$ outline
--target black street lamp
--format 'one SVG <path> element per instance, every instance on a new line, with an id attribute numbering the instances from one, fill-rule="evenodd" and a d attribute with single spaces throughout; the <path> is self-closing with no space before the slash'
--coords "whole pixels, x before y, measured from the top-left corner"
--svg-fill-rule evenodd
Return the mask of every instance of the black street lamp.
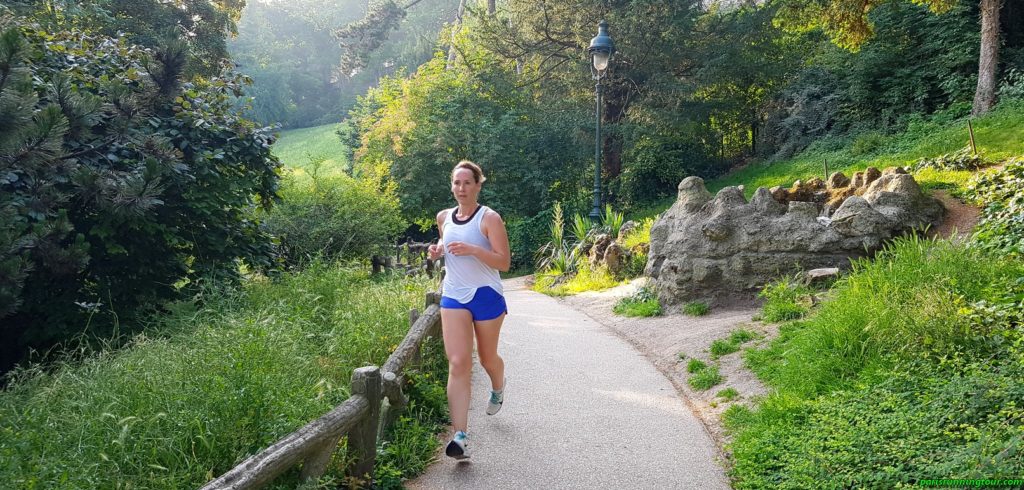
<path id="1" fill-rule="evenodd" d="M 592 60 L 591 70 L 595 83 L 596 104 L 595 175 L 593 198 L 593 207 L 589 217 L 595 222 L 599 221 L 601 210 L 601 115 L 602 91 L 601 79 L 605 76 L 611 56 L 615 53 L 614 43 L 607 32 L 608 24 L 603 19 L 599 24 L 599 32 L 591 41 L 588 50 Z"/>

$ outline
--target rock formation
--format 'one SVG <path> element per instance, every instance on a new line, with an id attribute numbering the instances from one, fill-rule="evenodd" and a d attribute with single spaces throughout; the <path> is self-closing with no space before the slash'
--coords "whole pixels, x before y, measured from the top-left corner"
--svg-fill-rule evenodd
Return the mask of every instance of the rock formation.
<path id="1" fill-rule="evenodd" d="M 923 194 L 915 180 L 902 169 L 892 168 L 883 172 L 870 168 L 849 178 L 838 172 L 827 180 L 813 179 L 804 182 L 798 181 L 790 188 L 759 188 L 748 203 L 739 187 L 726 187 L 713 197 L 699 177 L 688 177 L 679 184 L 677 202 L 652 226 L 649 258 L 645 273 L 653 278 L 662 304 L 669 306 L 696 299 L 715 302 L 737 295 L 748 296 L 772 279 L 801 270 L 832 267 L 849 268 L 850 258 L 868 255 L 878 250 L 886 239 L 939 222 L 944 211 L 938 201 Z"/>

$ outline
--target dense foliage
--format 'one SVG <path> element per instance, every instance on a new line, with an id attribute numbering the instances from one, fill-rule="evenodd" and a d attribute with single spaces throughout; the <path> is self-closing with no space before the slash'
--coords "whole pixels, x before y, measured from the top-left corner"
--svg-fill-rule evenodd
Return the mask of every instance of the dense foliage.
<path id="1" fill-rule="evenodd" d="M 0 316 L 4 341 L 3 366 L 19 358 L 26 346 L 43 347 L 76 331 L 97 334 L 126 325 L 146 307 L 177 296 L 181 282 L 212 275 L 235 277 L 239 259 L 253 266 L 271 266 L 271 241 L 251 217 L 251 209 L 268 206 L 276 194 L 278 162 L 269 153 L 272 135 L 231 111 L 233 97 L 238 94 L 245 79 L 232 75 L 181 81 L 189 52 L 183 42 L 172 38 L 155 51 L 73 28 L 53 33 L 40 25 L 5 15 L 0 23 L 0 177 Z"/>
<path id="2" fill-rule="evenodd" d="M 246 92 L 253 98 L 248 115 L 265 124 L 280 124 L 284 127 L 303 127 L 340 121 L 347 110 L 354 106 L 357 97 L 376 84 L 379 78 L 406 68 L 412 69 L 431 58 L 441 25 L 454 17 L 455 3 L 445 0 L 422 0 L 407 10 L 391 2 L 379 2 L 373 5 L 364 1 L 348 0 L 327 3 L 315 0 L 287 1 L 249 0 L 238 23 L 238 35 L 227 44 L 233 59 L 242 72 L 252 77 L 255 83 Z M 366 23 L 380 24 L 372 37 L 360 32 L 348 36 Z M 386 24 L 378 22 L 385 17 L 392 20 Z"/>
<path id="3" fill-rule="evenodd" d="M 128 43 L 150 48 L 159 48 L 169 36 L 183 41 L 187 52 L 186 75 L 200 74 L 206 76 L 217 76 L 228 61 L 227 38 L 236 31 L 236 24 L 246 3 L 245 0 L 178 0 L 171 2 L 160 0 L 14 0 L 11 4 L 18 12 L 35 17 L 47 30 L 56 31 L 72 28 L 116 38 L 123 37 Z"/>
<path id="4" fill-rule="evenodd" d="M 279 240 L 278 252 L 287 266 L 299 266 L 317 257 L 348 260 L 368 257 L 378 252 L 381 245 L 394 243 L 396 236 L 407 227 L 399 213 L 397 200 L 393 194 L 381 193 L 366 182 L 357 180 L 342 174 L 308 179 L 288 179 L 282 187 L 282 201 L 267 214 L 265 220 L 266 230 Z"/>
<path id="5" fill-rule="evenodd" d="M 969 185 L 967 192 L 977 204 L 984 206 L 982 218 L 976 229 L 975 240 L 982 247 L 1004 254 L 1020 257 L 1024 256 L 1024 158 L 1013 158 L 1006 162 L 1000 171 L 983 174 Z"/>
<path id="6" fill-rule="evenodd" d="M 545 204 L 559 198 L 572 198 L 579 195 L 583 157 L 578 150 L 576 121 L 561 114 L 555 104 L 544 105 L 530 98 L 528 93 L 514 90 L 513 73 L 499 65 L 482 63 L 474 69 L 445 69 L 445 58 L 439 56 L 424 65 L 410 78 L 386 78 L 363 99 L 352 115 L 363 137 L 354 166 L 355 176 L 376 181 L 382 189 L 394 186 L 399 196 L 403 216 L 427 226 L 433 223 L 437 211 L 452 205 L 449 180 L 452 167 L 461 159 L 470 159 L 481 165 L 487 178 L 480 199 L 509 219 L 531 217 L 544 209 Z"/>

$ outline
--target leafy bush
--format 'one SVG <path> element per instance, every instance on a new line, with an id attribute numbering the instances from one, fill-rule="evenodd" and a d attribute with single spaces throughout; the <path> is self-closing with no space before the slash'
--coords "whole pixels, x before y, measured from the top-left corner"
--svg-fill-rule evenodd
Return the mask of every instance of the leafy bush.
<path id="1" fill-rule="evenodd" d="M 979 154 L 974 154 L 970 147 L 965 147 L 951 154 L 946 154 L 932 158 L 921 158 L 914 164 L 913 169 L 916 172 L 928 168 L 945 171 L 957 171 L 966 170 L 973 171 L 992 164 Z"/>
<path id="2" fill-rule="evenodd" d="M 881 134 L 877 132 L 868 132 L 856 137 L 850 147 L 850 154 L 854 156 L 861 156 L 871 154 L 882 148 L 885 144 L 885 137 Z"/>
<path id="3" fill-rule="evenodd" d="M 454 164 L 465 157 L 480 164 L 488 178 L 480 196 L 482 202 L 499 211 L 508 220 L 535 216 L 552 203 L 575 199 L 586 180 L 578 178 L 585 165 L 591 163 L 575 135 L 578 127 L 577 112 L 566 107 L 567 102 L 534 99 L 528 92 L 517 88 L 518 79 L 508 64 L 477 46 L 466 45 L 463 54 L 475 59 L 474 70 L 446 69 L 447 59 L 442 53 L 420 66 L 412 76 L 401 74 L 384 78 L 360 100 L 349 116 L 359 130 L 361 146 L 355 153 L 354 169 L 356 176 L 371 179 L 383 187 L 395 186 L 404 218 L 414 222 L 431 222 L 438 210 L 450 205 L 449 174 Z"/>
<path id="4" fill-rule="evenodd" d="M 654 202 L 668 196 L 676 195 L 678 183 L 689 175 L 714 176 L 717 172 L 715 168 L 715 157 L 707 154 L 708 148 L 697 141 L 693 134 L 683 131 L 682 134 L 644 134 L 636 137 L 631 145 L 627 145 L 623 159 L 629 162 L 618 179 L 617 185 L 619 202 L 626 206 L 633 207 Z M 655 130 L 644 128 L 644 133 Z"/>
<path id="5" fill-rule="evenodd" d="M 1004 76 L 999 88 L 998 94 L 1000 99 L 1011 99 L 1024 100 L 1024 71 L 1016 69 L 1010 69 Z"/>
<path id="6" fill-rule="evenodd" d="M 203 277 L 237 278 L 239 261 L 256 268 L 272 267 L 272 241 L 252 217 L 252 209 L 269 207 L 276 195 L 278 162 L 268 151 L 274 140 L 268 128 L 257 128 L 233 110 L 246 78 L 234 75 L 181 82 L 188 50 L 183 40 L 168 39 L 162 48 L 152 51 L 115 39 L 66 27 L 54 32 L 0 12 L 0 161 L 0 335 L 9 340 L 0 353 L 0 371 L 19 358 L 27 346 L 44 348 L 77 332 L 103 336 L 134 326 L 145 310 L 179 296 L 182 284 L 194 285 Z"/>
<path id="7" fill-rule="evenodd" d="M 511 270 L 531 270 L 536 267 L 536 261 L 537 251 L 541 249 L 549 238 L 549 225 L 552 215 L 552 211 L 548 209 L 530 218 L 514 218 L 507 220 L 506 225 L 509 238 L 511 257 Z"/>
<path id="8" fill-rule="evenodd" d="M 648 317 L 661 315 L 662 311 L 655 292 L 650 286 L 644 286 L 632 295 L 621 299 L 613 308 L 614 313 L 630 317 Z"/>
<path id="9" fill-rule="evenodd" d="M 997 172 L 981 174 L 973 182 L 969 183 L 966 192 L 976 203 L 985 207 L 973 238 L 979 246 L 1003 254 L 1018 256 L 1024 256 L 1024 159 L 1015 158 L 1008 161 L 1003 169 Z"/>
<path id="10" fill-rule="evenodd" d="M 300 266 L 318 255 L 330 259 L 347 259 L 366 258 L 379 249 L 393 244 L 395 237 L 407 227 L 397 208 L 397 200 L 393 194 L 381 193 L 371 185 L 344 175 L 334 175 L 305 181 L 288 179 L 281 191 L 282 202 L 266 215 L 266 230 L 280 240 L 279 250 L 288 266 Z"/>

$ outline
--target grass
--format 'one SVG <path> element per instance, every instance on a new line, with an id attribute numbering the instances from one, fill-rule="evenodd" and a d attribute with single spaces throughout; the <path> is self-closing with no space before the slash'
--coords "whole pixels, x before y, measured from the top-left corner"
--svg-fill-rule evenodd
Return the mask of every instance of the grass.
<path id="1" fill-rule="evenodd" d="M 700 391 L 705 391 L 722 382 L 723 379 L 719 372 L 719 369 L 717 365 L 710 365 L 693 373 L 688 380 L 689 385 L 694 389 Z"/>
<path id="2" fill-rule="evenodd" d="M 769 322 L 778 322 L 794 320 L 802 317 L 810 311 L 810 297 L 813 292 L 799 281 L 792 277 L 785 277 L 765 286 L 759 293 L 759 297 L 765 300 L 760 317 L 761 320 Z"/>
<path id="3" fill-rule="evenodd" d="M 539 274 L 535 281 L 533 289 L 538 292 L 554 296 L 564 296 L 587 291 L 599 291 L 612 288 L 621 284 L 608 271 L 605 267 L 591 268 L 588 261 L 583 260 L 574 276 L 561 283 L 556 283 L 559 277 L 555 275 Z"/>
<path id="4" fill-rule="evenodd" d="M 858 260 L 850 274 L 837 281 L 828 300 L 802 320 L 781 325 L 780 334 L 766 349 L 746 351 L 745 362 L 773 391 L 753 410 L 734 406 L 725 412 L 726 427 L 735 438 L 730 448 L 736 459 L 732 472 L 736 488 L 845 487 L 906 487 L 921 478 L 1017 478 L 1024 469 L 1024 460 L 1009 456 L 1020 447 L 1023 389 L 1018 380 L 1024 373 L 1020 298 L 1024 296 L 1024 263 L 955 243 L 905 237 L 888 246 L 873 262 Z"/>
<path id="5" fill-rule="evenodd" d="M 683 313 L 690 316 L 703 316 L 709 313 L 710 308 L 706 303 L 702 302 L 691 302 L 684 305 L 682 309 Z"/>
<path id="6" fill-rule="evenodd" d="M 854 154 L 852 144 L 842 145 L 841 149 L 827 150 L 812 146 L 794 158 L 770 163 L 755 163 L 723 177 L 708 181 L 707 188 L 713 193 L 727 186 L 744 185 L 745 193 L 749 198 L 758 187 L 787 186 L 796 180 L 824 175 L 823 161 L 828 161 L 829 172 L 842 171 L 849 176 L 854 172 L 873 166 L 881 169 L 890 166 L 910 166 L 920 158 L 936 156 L 957 151 L 969 144 L 966 119 L 945 120 L 938 116 L 929 121 L 913 121 L 905 131 L 892 135 L 882 136 L 877 148 L 866 154 Z M 997 106 L 993 111 L 972 121 L 978 150 L 987 158 L 995 160 L 1024 153 L 1024 101 L 1009 101 Z M 945 174 L 954 179 L 963 178 L 959 172 L 933 172 L 929 180 L 934 182 L 935 176 Z"/>
<path id="7" fill-rule="evenodd" d="M 613 308 L 613 312 L 617 314 L 629 317 L 649 317 L 661 315 L 662 311 L 660 304 L 653 289 L 649 287 L 643 287 L 637 291 L 634 295 L 620 299 Z"/>
<path id="8" fill-rule="evenodd" d="M 298 175 L 304 175 L 310 170 L 309 165 L 312 160 L 323 159 L 323 163 L 320 171 L 325 173 L 342 172 L 351 164 L 347 159 L 347 149 L 336 134 L 339 124 L 329 124 L 320 126 L 282 131 L 272 149 L 272 153 L 279 158 L 284 165 L 294 171 Z"/>
<path id="9" fill-rule="evenodd" d="M 702 361 L 698 359 L 693 358 L 688 361 L 687 368 L 687 372 L 692 374 L 702 370 L 706 368 L 707 364 Z"/>
<path id="10" fill-rule="evenodd" d="M 757 338 L 756 334 L 748 330 L 743 329 L 739 329 L 732 332 L 729 337 L 722 339 L 718 339 L 712 342 L 709 349 L 711 355 L 713 359 L 736 352 L 741 348 L 742 344 Z"/>
<path id="11" fill-rule="evenodd" d="M 10 384 L 0 395 L 0 479 L 15 488 L 197 488 L 243 459 L 333 408 L 349 396 L 349 380 L 354 367 L 382 363 L 408 331 L 408 308 L 420 305 L 428 283 L 421 280 L 372 280 L 366 273 L 326 264 L 313 264 L 306 272 L 282 275 L 277 281 L 253 280 L 241 290 L 205 293 L 200 304 L 182 303 L 144 335 L 139 335 L 124 349 L 98 352 L 80 361 L 59 363 L 46 369 L 26 367 L 14 373 Z M 432 458 L 433 445 L 429 451 L 403 449 L 404 463 L 390 466 L 404 475 Z M 436 444 L 430 430 L 420 430 L 418 444 Z M 444 415 L 434 410 L 433 418 L 415 419 L 428 428 Z M 344 476 L 336 464 L 331 469 L 334 478 Z M 295 485 L 293 474 L 282 483 Z"/>
<path id="12" fill-rule="evenodd" d="M 656 298 L 637 301 L 630 297 L 626 297 L 619 301 L 613 308 L 613 312 L 620 315 L 630 317 L 648 317 L 659 316 L 662 312 L 661 307 Z"/>
<path id="13" fill-rule="evenodd" d="M 734 388 L 730 387 L 721 390 L 716 393 L 716 397 L 722 398 L 726 401 L 730 401 L 734 400 L 739 397 L 739 392 Z"/>

